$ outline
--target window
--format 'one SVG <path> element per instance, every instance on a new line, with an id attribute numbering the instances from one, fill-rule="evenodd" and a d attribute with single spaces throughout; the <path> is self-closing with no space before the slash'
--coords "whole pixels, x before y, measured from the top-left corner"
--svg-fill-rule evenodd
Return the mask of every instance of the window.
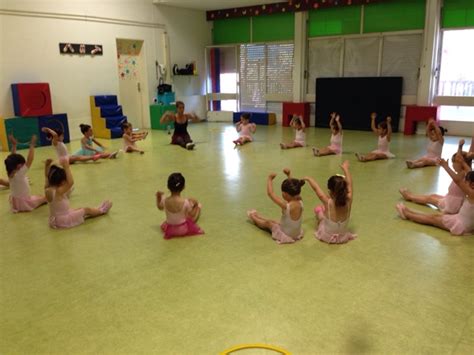
<path id="1" fill-rule="evenodd" d="M 474 122 L 474 68 L 472 64 L 474 61 L 474 46 L 465 44 L 474 42 L 474 29 L 466 29 L 462 30 L 443 30 L 440 72 L 438 82 L 437 95 L 435 102 L 441 105 L 440 116 L 441 120 L 449 120 Z"/>
<path id="2" fill-rule="evenodd" d="M 240 102 L 241 110 L 266 111 L 268 107 L 267 103 L 273 101 L 283 101 L 292 97 L 293 87 L 293 78 L 292 80 L 294 47 L 293 43 L 283 43 L 279 44 L 252 44 L 240 46 Z"/>

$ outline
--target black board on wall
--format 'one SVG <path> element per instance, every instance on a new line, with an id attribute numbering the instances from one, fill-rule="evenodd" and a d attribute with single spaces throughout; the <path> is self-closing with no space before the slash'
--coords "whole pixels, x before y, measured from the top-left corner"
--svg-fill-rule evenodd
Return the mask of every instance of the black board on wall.
<path id="1" fill-rule="evenodd" d="M 341 122 L 344 129 L 361 130 L 371 130 L 370 123 L 370 113 L 377 112 L 377 123 L 383 121 L 389 114 L 392 118 L 392 127 L 394 132 L 398 131 L 400 115 L 402 91 L 403 77 L 358 77 L 356 78 L 316 78 L 316 127 L 328 127 L 331 112 L 338 112 L 341 117 Z"/>

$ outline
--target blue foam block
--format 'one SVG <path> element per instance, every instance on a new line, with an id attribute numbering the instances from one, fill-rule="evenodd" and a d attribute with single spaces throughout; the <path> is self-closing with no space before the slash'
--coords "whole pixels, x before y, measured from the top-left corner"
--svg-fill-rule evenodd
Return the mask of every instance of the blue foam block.
<path id="1" fill-rule="evenodd" d="M 51 145 L 51 141 L 47 139 L 47 135 L 40 130 L 45 127 L 52 129 L 57 128 L 61 128 L 64 133 L 64 143 L 70 143 L 70 138 L 68 122 L 67 114 L 63 114 L 57 114 L 45 116 L 38 117 L 38 124 L 40 133 L 40 142 L 41 146 L 46 146 Z"/>
<path id="2" fill-rule="evenodd" d="M 108 129 L 115 128 L 121 128 L 122 123 L 127 122 L 127 117 L 122 115 L 122 116 L 105 117 L 104 119 L 106 120 L 106 128 L 110 128 Z"/>
<path id="3" fill-rule="evenodd" d="M 118 105 L 117 96 L 115 95 L 104 95 L 100 96 L 94 96 L 95 104 L 98 107 L 106 105 Z"/>
<path id="4" fill-rule="evenodd" d="M 121 138 L 123 134 L 122 129 L 118 127 L 115 127 L 110 129 L 111 133 L 111 138 Z"/>
<path id="5" fill-rule="evenodd" d="M 100 106 L 101 116 L 104 117 L 117 116 L 121 116 L 123 115 L 122 106 L 118 105 L 102 105 L 104 106 Z"/>
<path id="6" fill-rule="evenodd" d="M 16 84 L 12 84 L 11 86 L 13 101 L 14 111 L 15 115 L 20 116 L 21 116 L 20 111 L 20 103 L 18 95 L 18 88 Z"/>

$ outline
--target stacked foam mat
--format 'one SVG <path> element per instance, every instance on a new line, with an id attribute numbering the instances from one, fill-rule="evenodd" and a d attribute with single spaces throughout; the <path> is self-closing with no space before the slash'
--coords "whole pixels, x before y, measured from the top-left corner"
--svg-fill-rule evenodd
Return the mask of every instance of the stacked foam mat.
<path id="1" fill-rule="evenodd" d="M 51 145 L 51 142 L 41 130 L 44 126 L 51 129 L 60 128 L 64 131 L 64 142 L 68 143 L 70 139 L 67 114 L 53 114 L 52 107 L 50 89 L 48 83 L 18 83 L 11 85 L 15 117 L 5 119 L 0 117 L 0 141 L 3 151 L 11 151 L 11 145 L 8 139 L 8 135 L 12 133 L 18 142 L 18 149 L 24 149 L 29 147 L 29 142 L 32 135 L 37 135 L 39 139 L 37 144 L 43 146 Z"/>
<path id="2" fill-rule="evenodd" d="M 118 104 L 117 96 L 113 95 L 102 95 L 100 96 L 90 96 L 90 105 L 91 109 L 92 125 L 95 137 L 109 139 L 122 137 L 121 125 L 125 122 L 127 122 L 127 117 L 123 115 L 122 106 Z"/>

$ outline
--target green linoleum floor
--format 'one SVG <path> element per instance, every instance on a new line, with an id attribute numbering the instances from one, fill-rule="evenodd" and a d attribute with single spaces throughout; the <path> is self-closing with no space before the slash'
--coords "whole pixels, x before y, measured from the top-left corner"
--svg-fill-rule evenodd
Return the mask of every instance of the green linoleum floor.
<path id="1" fill-rule="evenodd" d="M 313 158 L 310 147 L 281 151 L 278 145 L 282 139 L 291 140 L 294 134 L 288 128 L 259 126 L 253 143 L 235 150 L 231 142 L 237 133 L 230 124 L 207 123 L 189 126 L 197 145 L 195 152 L 168 145 L 171 136 L 156 130 L 141 145 L 146 151 L 144 156 L 133 154 L 121 155 L 117 160 L 73 165 L 75 190 L 71 199 L 72 207 L 96 205 L 108 197 L 115 203 L 109 215 L 91 220 L 71 230 L 50 230 L 47 223 L 49 208 L 43 207 L 31 213 L 12 215 L 8 209 L 8 190 L 0 191 L 0 352 L 5 354 L 50 353 L 109 353 L 214 354 L 241 343 L 263 343 L 277 345 L 295 354 L 363 353 L 403 354 L 466 354 L 474 352 L 474 237 L 451 237 L 448 232 L 399 220 L 394 207 L 399 200 L 398 187 L 405 186 L 420 193 L 445 192 L 449 183 L 448 175 L 437 167 L 407 171 L 403 160 L 424 154 L 425 136 L 394 135 L 391 149 L 397 159 L 358 164 L 353 153 L 375 150 L 376 137 L 368 132 L 345 131 L 343 156 Z M 247 221 L 246 211 L 254 207 L 265 216 L 279 219 L 279 210 L 265 194 L 266 178 L 270 171 L 279 172 L 274 185 L 278 192 L 283 168 L 290 167 L 295 176 L 313 175 L 323 186 L 330 175 L 338 173 L 342 159 L 350 159 L 354 181 L 354 199 L 351 226 L 359 238 L 345 245 L 327 245 L 314 239 L 315 220 L 311 209 L 319 202 L 309 186 L 303 187 L 305 239 L 293 245 L 277 245 L 268 234 Z M 165 241 L 159 227 L 165 216 L 155 206 L 155 191 L 166 188 L 166 177 L 177 170 L 187 178 L 185 195 L 195 197 L 203 203 L 203 211 L 198 224 L 206 231 L 205 236 Z M 42 162 L 55 153 L 48 147 L 38 149 L 30 174 L 32 193 L 41 193 L 43 184 Z M 330 130 L 310 128 L 307 134 L 308 144 L 328 145 Z M 449 157 L 455 152 L 458 137 L 447 137 L 443 157 Z M 105 143 L 117 148 L 121 146 L 121 139 Z M 431 211 L 429 207 L 409 204 L 418 210 Z M 68 148 L 73 152 L 80 144 L 76 140 Z"/>

